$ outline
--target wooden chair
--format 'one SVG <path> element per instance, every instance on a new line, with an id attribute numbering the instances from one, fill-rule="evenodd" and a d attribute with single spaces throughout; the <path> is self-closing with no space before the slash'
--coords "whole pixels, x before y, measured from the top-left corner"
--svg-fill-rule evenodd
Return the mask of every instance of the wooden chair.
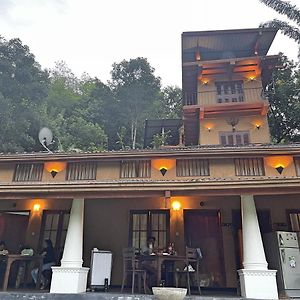
<path id="1" fill-rule="evenodd" d="M 145 270 L 140 269 L 139 265 L 139 261 L 136 257 L 135 252 L 135 248 L 124 248 L 122 253 L 123 255 L 123 275 L 121 291 L 122 293 L 124 288 L 126 280 L 129 275 L 131 275 L 131 292 L 133 295 L 134 291 L 136 279 L 135 281 L 136 277 L 138 281 L 138 287 L 140 293 L 141 291 L 141 283 L 143 279 L 143 286 L 144 292 L 145 294 L 147 289 L 146 282 L 146 278 L 147 274 Z"/>
<path id="2" fill-rule="evenodd" d="M 196 280 L 199 294 L 201 295 L 201 291 L 199 273 L 200 261 L 202 257 L 201 252 L 199 248 L 192 248 L 186 247 L 186 255 L 185 266 L 184 270 L 175 272 L 175 283 L 177 288 L 178 286 L 179 278 L 180 276 L 185 274 L 186 276 L 187 282 L 188 294 L 191 295 L 191 275 L 192 277 L 193 275 Z M 189 267 L 190 266 L 194 266 L 195 270 L 190 272 Z"/>

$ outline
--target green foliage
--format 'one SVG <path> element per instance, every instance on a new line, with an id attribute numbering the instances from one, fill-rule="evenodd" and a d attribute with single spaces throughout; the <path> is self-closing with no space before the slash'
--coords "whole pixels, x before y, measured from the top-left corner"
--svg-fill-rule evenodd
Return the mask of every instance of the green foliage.
<path id="1" fill-rule="evenodd" d="M 145 58 L 138 58 L 113 64 L 111 75 L 111 81 L 106 85 L 96 78 L 92 78 L 86 73 L 79 80 L 64 61 L 59 61 L 52 70 L 44 71 L 36 61 L 34 56 L 26 46 L 18 39 L 14 39 L 7 41 L 1 37 L 0 42 L 0 103 L 1 107 L 0 116 L 0 151 L 5 152 L 28 151 L 37 151 L 44 150 L 38 140 L 38 133 L 41 127 L 49 127 L 53 132 L 55 143 L 49 146 L 52 151 L 99 151 L 107 148 L 112 149 L 140 148 L 143 143 L 144 120 L 151 118 L 179 118 L 181 113 L 181 90 L 177 87 L 169 87 L 161 88 L 160 78 L 154 75 L 154 70 Z"/>
<path id="2" fill-rule="evenodd" d="M 153 142 L 152 140 L 151 144 L 155 150 L 156 149 L 160 148 L 160 147 L 168 144 L 168 140 L 170 136 L 171 138 L 171 132 L 169 131 L 166 132 L 164 132 L 153 135 Z"/>
<path id="3" fill-rule="evenodd" d="M 267 88 L 268 90 L 267 94 L 270 103 L 269 122 L 272 137 L 275 143 L 300 142 L 300 75 L 299 66 L 295 65 L 293 62 L 288 60 L 285 56 L 281 56 L 281 62 L 282 68 L 277 70 L 274 74 L 273 81 Z"/>
<path id="4" fill-rule="evenodd" d="M 295 40 L 300 45 L 300 12 L 299 8 L 295 5 L 293 5 L 289 2 L 281 0 L 258 0 L 273 9 L 277 12 L 287 17 L 291 21 L 295 23 L 295 25 L 292 25 L 287 22 L 276 19 L 264 23 L 260 27 L 269 27 L 276 28 L 282 31 L 283 34 Z"/>

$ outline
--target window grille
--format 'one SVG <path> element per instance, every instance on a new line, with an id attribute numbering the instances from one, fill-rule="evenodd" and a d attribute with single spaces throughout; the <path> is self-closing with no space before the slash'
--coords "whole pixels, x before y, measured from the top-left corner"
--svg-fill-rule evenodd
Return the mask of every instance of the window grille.
<path id="1" fill-rule="evenodd" d="M 231 81 L 227 82 L 218 82 L 216 83 L 217 95 L 217 103 L 224 103 L 239 102 L 243 102 L 244 100 L 244 95 L 243 82 L 241 81 Z"/>
<path id="2" fill-rule="evenodd" d="M 235 164 L 235 170 L 236 176 L 265 176 L 263 159 L 261 158 L 238 158 L 234 160 Z"/>
<path id="3" fill-rule="evenodd" d="M 295 157 L 294 160 L 296 171 L 297 176 L 300 176 L 300 157 Z"/>
<path id="4" fill-rule="evenodd" d="M 121 161 L 120 170 L 120 177 L 123 178 L 148 178 L 150 177 L 151 169 L 151 161 L 149 160 L 129 160 L 125 161 Z"/>
<path id="5" fill-rule="evenodd" d="M 206 159 L 178 159 L 176 162 L 176 170 L 177 176 L 181 177 L 198 176 L 208 176 L 210 175 L 209 170 L 209 161 Z"/>
<path id="6" fill-rule="evenodd" d="M 68 163 L 67 170 L 67 174 L 66 179 L 69 180 L 95 180 L 96 178 L 97 167 L 97 163 L 93 161 L 90 161 L 86 162 L 72 162 Z"/>
<path id="7" fill-rule="evenodd" d="M 43 168 L 43 163 L 20 163 L 16 165 L 13 180 L 16 181 L 40 181 L 42 180 Z"/>
<path id="8" fill-rule="evenodd" d="M 247 132 L 220 132 L 220 141 L 221 145 L 245 145 L 249 144 L 249 133 Z"/>

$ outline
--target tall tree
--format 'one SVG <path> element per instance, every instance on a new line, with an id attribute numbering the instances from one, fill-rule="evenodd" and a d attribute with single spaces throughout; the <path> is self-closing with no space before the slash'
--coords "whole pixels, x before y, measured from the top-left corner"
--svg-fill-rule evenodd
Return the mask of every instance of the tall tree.
<path id="1" fill-rule="evenodd" d="M 118 108 L 124 125 L 129 133 L 127 137 L 127 145 L 134 149 L 139 145 L 142 145 L 142 139 L 143 123 L 146 118 L 152 117 L 154 103 L 159 98 L 161 85 L 160 78 L 154 75 L 154 69 L 145 58 L 139 57 L 135 59 L 131 59 L 128 61 L 124 60 L 120 63 L 113 64 L 113 69 L 111 73 L 112 79 L 110 84 L 118 102 Z"/>
<path id="2" fill-rule="evenodd" d="M 300 9 L 295 5 L 293 5 L 289 2 L 281 0 L 258 0 L 267 6 L 273 9 L 277 12 L 287 17 L 290 21 L 294 22 L 294 25 L 282 20 L 275 19 L 262 24 L 262 27 L 273 27 L 278 29 L 282 31 L 284 35 L 285 35 L 295 40 L 300 45 Z"/>
<path id="3" fill-rule="evenodd" d="M 281 63 L 282 67 L 274 72 L 273 81 L 267 88 L 267 95 L 270 103 L 269 118 L 269 123 L 272 137 L 275 143 L 300 142 L 300 72 L 296 64 L 288 60 L 286 56 L 281 56 Z"/>

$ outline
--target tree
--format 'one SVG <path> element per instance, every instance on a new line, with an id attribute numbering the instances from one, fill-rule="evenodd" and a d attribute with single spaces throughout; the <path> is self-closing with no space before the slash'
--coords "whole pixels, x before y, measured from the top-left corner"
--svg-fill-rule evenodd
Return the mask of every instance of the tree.
<path id="1" fill-rule="evenodd" d="M 118 103 L 119 116 L 121 117 L 123 125 L 127 128 L 126 144 L 131 146 L 134 150 L 138 145 L 142 145 L 142 139 L 143 123 L 146 118 L 152 117 L 154 111 L 153 108 L 155 102 L 159 98 L 161 85 L 160 78 L 154 75 L 154 68 L 150 66 L 147 59 L 139 57 L 128 61 L 124 60 L 120 63 L 114 63 L 112 73 L 111 71 L 112 79 L 110 83 L 113 92 Z"/>
<path id="2" fill-rule="evenodd" d="M 273 82 L 267 86 L 267 94 L 270 103 L 269 120 L 271 135 L 275 143 L 294 142 L 300 142 L 300 72 L 296 64 L 289 60 L 284 56 L 282 54 L 280 58 L 282 67 L 274 72 L 273 77 Z"/>
<path id="3" fill-rule="evenodd" d="M 182 90 L 177 86 L 168 86 L 164 88 L 161 91 L 160 97 L 156 103 L 156 106 L 155 111 L 156 109 L 155 116 L 156 118 L 175 119 L 181 118 L 182 114 Z"/>
<path id="4" fill-rule="evenodd" d="M 263 27 L 271 27 L 276 28 L 282 31 L 284 35 L 285 35 L 295 40 L 300 45 L 300 12 L 299 8 L 293 5 L 286 1 L 280 0 L 258 0 L 267 6 L 273 9 L 280 14 L 284 15 L 291 21 L 295 23 L 295 25 L 292 25 L 287 22 L 276 19 L 267 22 L 261 25 Z"/>

